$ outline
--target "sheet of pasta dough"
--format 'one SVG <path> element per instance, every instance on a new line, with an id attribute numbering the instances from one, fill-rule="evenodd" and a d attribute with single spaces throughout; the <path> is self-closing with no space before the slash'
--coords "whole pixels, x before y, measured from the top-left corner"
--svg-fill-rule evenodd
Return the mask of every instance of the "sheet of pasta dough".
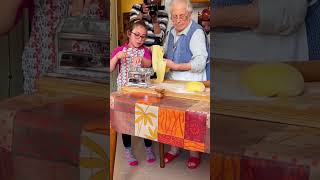
<path id="1" fill-rule="evenodd" d="M 164 53 L 163 48 L 158 45 L 154 45 L 152 51 L 152 65 L 153 69 L 157 76 L 157 80 L 156 78 L 155 82 L 160 83 L 164 81 L 164 78 L 166 70 L 166 62 L 163 61 L 163 59 Z"/>

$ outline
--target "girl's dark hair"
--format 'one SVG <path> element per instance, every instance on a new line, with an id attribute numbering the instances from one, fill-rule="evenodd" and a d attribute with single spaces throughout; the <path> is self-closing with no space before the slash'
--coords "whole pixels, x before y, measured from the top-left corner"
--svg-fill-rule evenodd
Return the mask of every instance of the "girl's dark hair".
<path id="1" fill-rule="evenodd" d="M 130 31 L 128 32 L 132 32 L 133 29 L 138 26 L 142 26 L 143 27 L 147 30 L 148 29 L 147 26 L 144 21 L 140 20 L 135 21 L 129 22 L 129 25 L 128 23 L 126 30 L 127 28 L 127 32 Z"/>

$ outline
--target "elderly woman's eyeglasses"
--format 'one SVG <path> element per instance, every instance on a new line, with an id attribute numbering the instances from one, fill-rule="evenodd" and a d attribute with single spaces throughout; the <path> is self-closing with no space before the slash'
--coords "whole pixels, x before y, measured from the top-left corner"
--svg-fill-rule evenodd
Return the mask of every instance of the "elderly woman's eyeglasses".
<path id="1" fill-rule="evenodd" d="M 131 32 L 134 36 L 136 39 L 142 38 L 140 39 L 145 40 L 146 38 L 146 36 L 145 35 L 141 36 L 139 33 Z"/>
<path id="2" fill-rule="evenodd" d="M 179 15 L 174 15 L 170 18 L 175 21 L 179 20 L 183 21 L 187 19 L 188 15 L 189 14 L 183 14 L 181 15 L 177 16 Z"/>

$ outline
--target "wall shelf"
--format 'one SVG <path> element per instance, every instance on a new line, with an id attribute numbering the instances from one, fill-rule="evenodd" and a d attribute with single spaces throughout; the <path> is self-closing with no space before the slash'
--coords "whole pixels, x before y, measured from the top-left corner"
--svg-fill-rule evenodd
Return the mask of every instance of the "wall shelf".
<path id="1" fill-rule="evenodd" d="M 209 3 L 211 1 L 207 0 L 191 0 L 192 3 Z"/>
<path id="2" fill-rule="evenodd" d="M 192 0 L 191 2 L 195 8 L 209 7 L 210 5 L 210 1 L 208 0 Z"/>

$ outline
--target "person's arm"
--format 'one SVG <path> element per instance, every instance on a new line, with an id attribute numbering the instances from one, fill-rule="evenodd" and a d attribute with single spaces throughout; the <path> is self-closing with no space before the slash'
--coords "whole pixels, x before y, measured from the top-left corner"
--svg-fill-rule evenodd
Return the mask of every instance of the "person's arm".
<path id="1" fill-rule="evenodd" d="M 295 31 L 299 27 L 303 24 L 306 14 L 308 4 L 306 0 L 255 0 L 254 2 L 248 5 L 238 5 L 222 7 L 218 7 L 213 10 L 213 14 L 211 20 L 213 27 L 239 27 L 250 28 L 254 29 L 258 32 L 263 33 L 274 34 L 287 35 Z"/>
<path id="2" fill-rule="evenodd" d="M 164 40 L 163 45 L 162 47 L 164 52 L 164 58 L 166 56 L 165 53 L 167 52 L 167 48 L 168 44 L 169 34 L 171 33 L 170 30 L 166 32 L 168 33 L 165 35 L 163 42 Z"/>
<path id="3" fill-rule="evenodd" d="M 179 71 L 187 71 L 191 70 L 191 62 L 187 63 L 182 63 L 178 64 L 173 62 L 173 61 L 169 59 L 165 59 L 166 63 L 166 68 L 167 66 L 170 70 Z"/>
<path id="4" fill-rule="evenodd" d="M 161 33 L 160 22 L 159 24 L 158 18 L 153 18 L 152 21 L 154 34 L 159 36 Z"/>
<path id="5" fill-rule="evenodd" d="M 134 4 L 131 9 L 130 12 L 129 19 L 130 17 L 129 21 L 132 22 L 138 20 L 142 20 L 142 16 L 143 14 L 141 10 L 142 6 L 141 4 Z"/>
<path id="6" fill-rule="evenodd" d="M 191 60 L 187 63 L 183 63 L 177 64 L 170 60 L 166 60 L 167 62 L 167 66 L 171 69 L 177 71 L 186 71 L 190 70 L 191 72 L 198 73 L 204 71 L 205 67 L 206 67 L 206 63 L 208 56 L 208 52 L 207 52 L 205 35 L 203 31 L 199 29 L 195 31 L 189 43 L 190 49 L 193 55 Z"/>
<path id="7" fill-rule="evenodd" d="M 202 72 L 205 70 L 206 64 L 208 57 L 207 46 L 206 42 L 206 38 L 205 34 L 203 30 L 198 29 L 198 30 L 195 31 L 194 34 L 191 39 L 189 44 L 190 48 L 191 51 L 193 55 L 191 61 L 190 60 L 191 68 L 191 72 L 198 73 Z"/>
<path id="8" fill-rule="evenodd" d="M 143 57 L 141 62 L 142 66 L 142 67 L 146 68 L 151 67 L 152 62 L 151 58 L 152 60 L 151 50 L 149 48 L 145 47 L 144 50 L 144 57 Z"/>
<path id="9" fill-rule="evenodd" d="M 8 32 L 14 25 L 17 13 L 22 2 L 22 0 L 3 0 L 1 1 L 0 14 L 0 35 Z"/>
<path id="10" fill-rule="evenodd" d="M 156 36 L 161 38 L 161 41 L 163 41 L 165 37 L 167 29 L 168 21 L 168 15 L 167 13 L 163 11 L 159 11 L 159 13 L 157 19 L 153 24 L 154 28 L 154 33 Z"/>
<path id="11" fill-rule="evenodd" d="M 113 72 L 118 62 L 118 57 L 117 56 L 113 56 L 115 57 L 111 58 L 110 63 L 110 72 Z"/>
<path id="12" fill-rule="evenodd" d="M 123 58 L 126 58 L 126 53 L 123 52 L 121 48 L 117 48 L 112 52 L 110 62 L 110 72 L 113 72 L 117 65 L 119 60 Z"/>
<path id="13" fill-rule="evenodd" d="M 147 68 L 151 67 L 152 62 L 151 59 L 143 58 L 142 61 L 142 67 Z"/>
<path id="14" fill-rule="evenodd" d="M 294 32 L 301 27 L 304 23 L 307 12 L 308 6 L 308 0 L 259 0 L 259 10 L 260 22 L 256 30 L 258 32 L 271 34 L 288 35 Z"/>
<path id="15" fill-rule="evenodd" d="M 211 18 L 211 25 L 214 27 L 238 27 L 251 28 L 255 28 L 259 25 L 259 20 L 258 5 L 255 3 L 252 4 L 244 5 L 237 5 L 221 7 L 218 7 L 213 10 Z"/>

